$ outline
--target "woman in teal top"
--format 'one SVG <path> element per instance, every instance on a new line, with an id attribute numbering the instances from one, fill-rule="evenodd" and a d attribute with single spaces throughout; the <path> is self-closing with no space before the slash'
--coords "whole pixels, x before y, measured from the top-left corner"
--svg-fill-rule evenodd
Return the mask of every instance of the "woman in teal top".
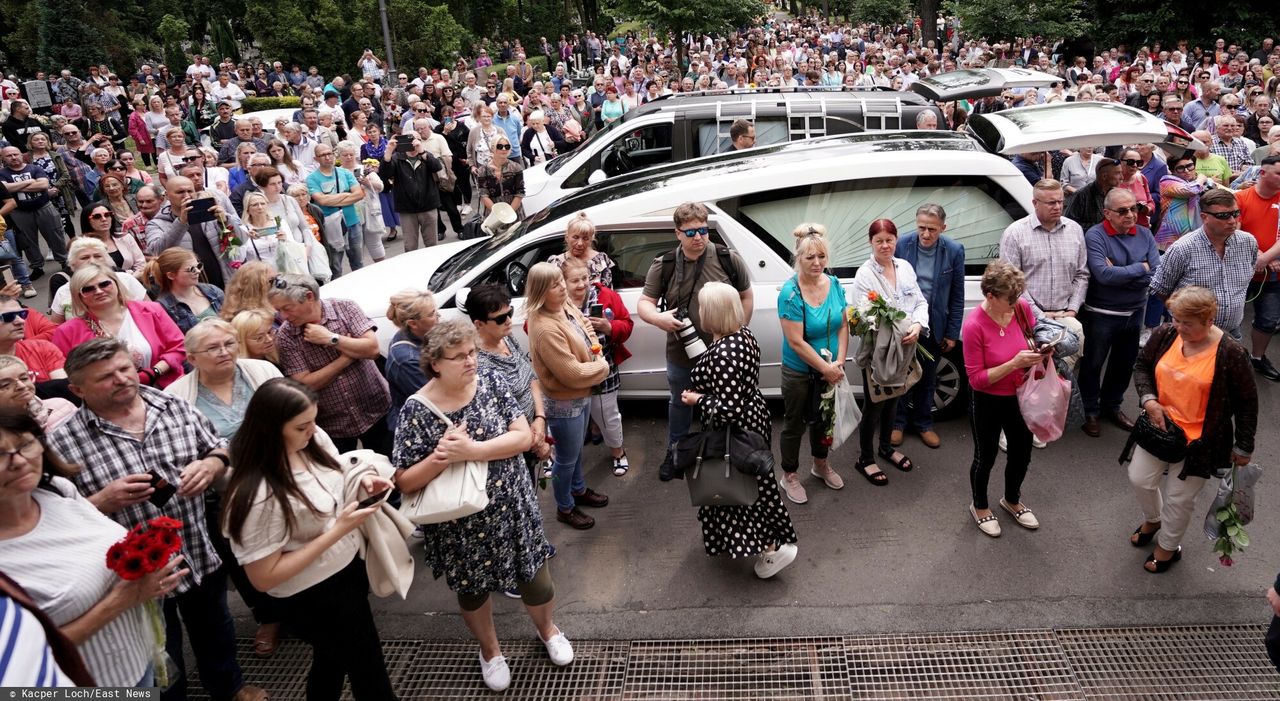
<path id="1" fill-rule="evenodd" d="M 807 495 L 798 477 L 800 443 L 807 425 L 814 465 L 810 472 L 832 489 L 843 488 L 843 480 L 828 464 L 829 443 L 826 439 L 829 426 L 819 420 L 817 409 L 819 400 L 815 393 L 824 392 L 830 385 L 844 381 L 844 360 L 847 354 L 848 340 L 845 323 L 846 297 L 838 279 L 825 273 L 829 252 L 824 225 L 805 223 L 796 228 L 795 275 L 783 285 L 778 298 L 777 307 L 784 338 L 782 350 L 782 393 L 784 401 L 784 423 L 782 431 L 781 451 L 784 474 L 781 484 L 788 500 L 800 504 L 807 502 Z"/>

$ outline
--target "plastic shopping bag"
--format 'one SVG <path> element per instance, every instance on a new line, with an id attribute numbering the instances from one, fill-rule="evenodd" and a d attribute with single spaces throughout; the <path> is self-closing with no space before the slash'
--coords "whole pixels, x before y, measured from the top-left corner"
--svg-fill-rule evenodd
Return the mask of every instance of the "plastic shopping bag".
<path id="1" fill-rule="evenodd" d="M 276 265 L 279 272 L 284 273 L 305 275 L 309 273 L 307 250 L 305 244 L 290 240 L 285 240 L 278 243 Z"/>
<path id="2" fill-rule="evenodd" d="M 1262 468 L 1253 462 L 1243 466 L 1237 467 L 1234 472 L 1235 476 L 1233 481 L 1231 470 L 1221 479 L 1216 496 L 1209 508 L 1204 521 L 1204 532 L 1207 538 L 1214 540 L 1219 537 L 1220 522 L 1218 518 L 1218 511 L 1233 502 L 1241 525 L 1248 525 L 1254 517 L 1255 486 L 1262 473 Z"/>
<path id="3" fill-rule="evenodd" d="M 862 415 L 861 410 L 857 404 L 855 391 L 846 376 L 844 380 L 835 384 L 833 388 L 834 395 L 833 402 L 833 421 L 832 450 L 836 449 L 850 437 L 859 423 Z"/>
<path id="4" fill-rule="evenodd" d="M 1047 442 L 1054 441 L 1062 436 L 1068 411 L 1071 392 L 1071 384 L 1059 376 L 1051 358 L 1047 357 L 1030 369 L 1026 379 L 1017 391 L 1018 402 L 1026 424 L 1033 434 L 1042 441 Z"/>

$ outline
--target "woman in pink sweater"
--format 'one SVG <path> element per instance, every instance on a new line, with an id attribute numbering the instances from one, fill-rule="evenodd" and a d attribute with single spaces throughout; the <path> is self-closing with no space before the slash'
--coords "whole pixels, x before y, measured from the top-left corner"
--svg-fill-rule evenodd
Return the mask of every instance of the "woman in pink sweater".
<path id="1" fill-rule="evenodd" d="M 1022 416 L 1016 395 L 1017 388 L 1024 381 L 1027 369 L 1041 362 L 1044 356 L 1031 348 L 1020 323 L 1034 324 L 1030 305 L 1019 297 L 1025 289 L 1025 279 L 1022 272 L 1007 262 L 996 259 L 988 265 L 980 282 L 985 300 L 966 317 L 961 332 L 966 371 L 971 389 L 971 418 L 975 451 L 970 471 L 972 498 L 970 512 L 983 533 L 995 538 L 1001 534 L 1000 524 L 987 503 L 987 486 L 998 452 L 999 434 L 1004 430 L 1008 443 L 1004 497 L 998 502 L 1023 527 L 1034 530 L 1040 526 L 1034 515 L 1020 500 L 1020 490 L 1029 465 L 1032 448 L 1032 435 Z"/>

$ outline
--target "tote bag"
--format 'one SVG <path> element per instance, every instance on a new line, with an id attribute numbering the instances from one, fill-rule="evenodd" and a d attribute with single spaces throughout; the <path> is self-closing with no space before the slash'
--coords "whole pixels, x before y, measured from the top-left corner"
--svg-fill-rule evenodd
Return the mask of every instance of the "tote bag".
<path id="1" fill-rule="evenodd" d="M 421 490 L 405 497 L 401 507 L 401 514 L 417 525 L 442 523 L 480 512 L 489 504 L 486 486 L 488 471 L 488 463 L 479 461 L 464 461 L 451 464 Z M 409 400 L 421 403 L 446 424 L 448 430 L 455 426 L 432 402 L 418 394 L 410 395 Z"/>

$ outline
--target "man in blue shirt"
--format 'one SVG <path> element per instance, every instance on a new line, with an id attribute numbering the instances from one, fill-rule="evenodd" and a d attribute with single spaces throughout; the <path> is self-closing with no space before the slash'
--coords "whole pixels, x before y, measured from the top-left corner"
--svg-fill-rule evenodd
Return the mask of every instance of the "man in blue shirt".
<path id="1" fill-rule="evenodd" d="M 1087 341 L 1077 372 L 1086 418 L 1082 428 L 1091 437 L 1101 436 L 1100 414 L 1125 431 L 1132 430 L 1133 422 L 1121 409 L 1124 394 L 1129 384 L 1137 355 L 1150 282 L 1160 262 L 1159 250 L 1150 229 L 1137 225 L 1137 198 L 1128 190 L 1117 188 L 1108 193 L 1104 201 L 1103 222 L 1090 228 L 1085 235 L 1090 281 L 1079 317 Z"/>
<path id="2" fill-rule="evenodd" d="M 306 180 L 306 185 L 312 201 L 320 208 L 324 221 L 320 222 L 325 248 L 328 254 L 333 279 L 342 275 L 343 253 L 347 253 L 353 271 L 363 266 L 361 251 L 363 244 L 363 234 L 355 204 L 363 200 L 364 192 L 351 171 L 335 166 L 335 149 L 324 142 L 316 146 L 314 152 L 318 167 Z M 341 216 L 331 216 L 340 212 Z"/>
<path id="3" fill-rule="evenodd" d="M 916 214 L 916 231 L 900 237 L 894 256 L 908 261 L 916 272 L 918 283 L 928 305 L 930 320 L 930 334 L 920 336 L 919 344 L 935 358 L 933 362 L 921 357 L 922 377 L 898 403 L 898 408 L 890 443 L 895 447 L 901 445 L 905 430 L 909 427 L 917 431 L 923 443 L 930 448 L 939 448 L 940 438 L 933 428 L 934 393 L 936 388 L 938 358 L 954 349 L 959 339 L 964 310 L 965 250 L 962 244 L 942 235 L 946 228 L 946 212 L 940 204 L 925 203 L 918 208 Z"/>

